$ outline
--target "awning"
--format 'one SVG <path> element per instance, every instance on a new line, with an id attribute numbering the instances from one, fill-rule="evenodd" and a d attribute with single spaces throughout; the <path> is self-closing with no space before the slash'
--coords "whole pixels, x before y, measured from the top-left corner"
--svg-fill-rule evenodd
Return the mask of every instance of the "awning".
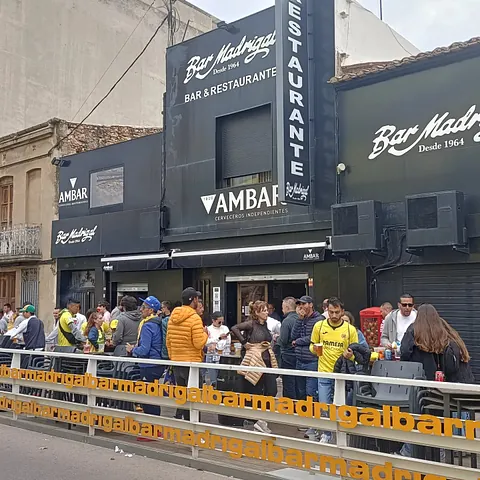
<path id="1" fill-rule="evenodd" d="M 163 270 L 167 269 L 167 261 L 171 256 L 167 253 L 162 253 L 160 254 L 150 254 L 117 256 L 115 257 L 105 257 L 101 259 L 104 270 L 107 266 L 118 272 L 141 271 Z"/>
<path id="2" fill-rule="evenodd" d="M 323 261 L 327 244 L 326 242 L 313 242 L 309 243 L 259 246 L 220 249 L 192 251 L 173 250 L 171 254 L 172 267 L 177 268 L 193 268 L 212 267 L 279 264 L 294 263 L 309 263 Z"/>

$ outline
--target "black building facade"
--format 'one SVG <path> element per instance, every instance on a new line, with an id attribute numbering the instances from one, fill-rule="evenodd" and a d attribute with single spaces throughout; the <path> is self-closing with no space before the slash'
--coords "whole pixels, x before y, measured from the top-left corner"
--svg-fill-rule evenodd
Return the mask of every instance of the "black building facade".
<path id="1" fill-rule="evenodd" d="M 158 277 L 167 267 L 166 255 L 161 253 L 161 217 L 160 213 L 161 195 L 162 134 L 156 134 L 64 158 L 64 164 L 59 170 L 59 220 L 52 222 L 52 257 L 58 259 L 58 285 L 57 300 L 63 306 L 69 297 L 80 298 L 84 311 L 93 306 L 104 297 L 116 305 L 118 296 L 128 293 L 138 296 L 160 288 L 165 282 L 151 280 L 155 271 Z M 152 259 L 117 264 L 114 269 L 103 259 L 112 255 L 147 254 L 156 254 Z M 131 278 L 131 269 L 147 273 Z"/>
<path id="2" fill-rule="evenodd" d="M 171 253 L 166 266 L 179 292 L 168 300 L 177 300 L 182 286 L 193 285 L 203 292 L 207 311 L 223 310 L 230 325 L 242 320 L 248 311 L 248 301 L 261 298 L 271 301 L 280 312 L 282 298 L 288 295 L 300 296 L 310 291 L 320 304 L 323 298 L 338 291 L 337 263 L 328 250 L 330 206 L 335 200 L 335 105 L 334 88 L 327 82 L 335 73 L 334 34 L 334 1 L 308 2 L 309 22 L 306 11 L 294 12 L 296 16 L 305 15 L 303 25 L 308 25 L 315 68 L 306 69 L 301 85 L 308 90 L 308 115 L 303 121 L 308 123 L 308 153 L 301 157 L 310 159 L 310 172 L 306 185 L 292 185 L 291 196 L 284 199 L 300 200 L 302 193 L 308 192 L 309 205 L 282 203 L 279 198 L 279 164 L 277 160 L 277 141 L 276 48 L 280 40 L 277 35 L 274 8 L 268 9 L 170 48 L 167 52 L 167 89 L 165 99 L 165 139 L 166 177 L 164 196 L 168 220 L 162 240 L 162 250 Z M 129 265 L 151 256 L 138 254 L 130 259 L 112 254 L 108 260 L 116 272 L 117 265 Z M 297 137 L 304 135 L 297 130 Z"/>
<path id="3" fill-rule="evenodd" d="M 478 341 L 477 315 L 480 295 L 480 194 L 478 189 L 480 140 L 480 103 L 476 79 L 480 73 L 479 44 L 473 44 L 448 53 L 408 63 L 389 70 L 358 77 L 338 84 L 337 93 L 339 125 L 339 163 L 344 163 L 345 171 L 340 178 L 338 196 L 341 209 L 333 215 L 333 248 L 341 248 L 342 266 L 339 278 L 357 271 L 358 286 L 362 285 L 371 305 L 387 301 L 396 304 L 399 294 L 404 291 L 411 293 L 419 304 L 427 302 L 435 305 L 442 316 L 460 332 L 472 355 L 476 374 L 480 374 L 480 347 Z M 374 229 L 382 235 L 378 246 L 368 240 L 375 237 Z M 335 221 L 341 241 L 335 241 Z M 359 211 L 370 211 L 359 221 Z"/>

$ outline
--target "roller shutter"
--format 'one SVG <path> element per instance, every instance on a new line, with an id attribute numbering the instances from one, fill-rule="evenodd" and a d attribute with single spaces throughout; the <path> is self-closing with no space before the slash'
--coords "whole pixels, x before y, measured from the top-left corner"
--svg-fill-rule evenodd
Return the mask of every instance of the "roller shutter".
<path id="1" fill-rule="evenodd" d="M 460 334 L 466 344 L 472 358 L 472 365 L 476 378 L 480 380 L 480 265 L 476 264 L 446 265 L 405 267 L 403 274 L 403 291 L 414 294 L 416 304 L 431 303 L 436 307 L 442 317 L 450 323 Z"/>

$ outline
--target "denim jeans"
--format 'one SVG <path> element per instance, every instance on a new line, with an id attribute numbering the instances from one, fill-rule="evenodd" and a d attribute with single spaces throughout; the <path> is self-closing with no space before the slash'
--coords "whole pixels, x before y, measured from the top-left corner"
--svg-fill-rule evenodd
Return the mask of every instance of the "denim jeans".
<path id="1" fill-rule="evenodd" d="M 298 388 L 299 400 L 304 400 L 310 396 L 311 396 L 315 402 L 318 398 L 317 391 L 318 385 L 316 377 L 298 377 Z M 302 362 L 297 359 L 296 370 L 309 371 L 318 372 L 318 361 L 316 360 L 312 362 L 306 363 Z"/>
<path id="2" fill-rule="evenodd" d="M 160 365 L 152 367 L 146 367 L 140 366 L 140 374 L 142 379 L 146 382 L 152 383 L 156 380 L 160 380 L 161 379 L 166 366 Z M 144 413 L 154 415 L 161 415 L 161 407 L 154 405 L 148 405 L 144 404 L 143 407 Z"/>
<path id="3" fill-rule="evenodd" d="M 332 404 L 334 399 L 335 381 L 332 379 L 318 378 L 318 401 L 321 403 Z M 328 417 L 328 412 L 326 411 L 322 411 L 322 417 Z M 328 438 L 331 438 L 331 432 L 324 432 Z"/>
<path id="4" fill-rule="evenodd" d="M 283 386 L 283 396 L 292 399 L 298 399 L 298 381 L 299 377 L 288 375 L 282 376 Z M 283 352 L 281 355 L 281 368 L 295 370 L 297 365 L 295 353 L 287 353 Z"/>

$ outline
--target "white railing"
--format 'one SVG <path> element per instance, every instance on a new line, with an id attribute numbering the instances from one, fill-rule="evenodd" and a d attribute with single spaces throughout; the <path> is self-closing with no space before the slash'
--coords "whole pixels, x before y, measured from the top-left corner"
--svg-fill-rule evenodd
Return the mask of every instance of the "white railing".
<path id="1" fill-rule="evenodd" d="M 33 225 L 19 224 L 0 231 L 0 261 L 2 256 L 18 257 L 41 256 L 41 251 L 40 243 L 41 241 L 41 225 Z"/>
<path id="2" fill-rule="evenodd" d="M 453 451 L 480 453 L 480 440 L 459 436 L 429 435 L 416 430 L 408 431 L 396 430 L 382 426 L 367 426 L 359 423 L 353 428 L 347 428 L 345 418 L 318 418 L 304 417 L 297 414 L 288 415 L 270 410 L 264 411 L 249 407 L 240 409 L 211 403 L 189 402 L 179 405 L 175 398 L 131 393 L 123 391 L 74 387 L 61 384 L 5 377 L 1 376 L 0 384 L 12 385 L 12 392 L 0 391 L 0 396 L 18 402 L 30 402 L 54 408 L 69 409 L 74 405 L 75 411 L 86 412 L 99 416 L 113 416 L 117 419 L 131 419 L 137 422 L 168 428 L 192 431 L 196 434 L 208 432 L 219 437 L 260 444 L 264 440 L 281 449 L 294 449 L 301 452 L 308 452 L 321 458 L 334 458 L 348 463 L 363 462 L 373 466 L 389 464 L 393 469 L 432 475 L 428 480 L 443 478 L 463 480 L 476 480 L 480 477 L 478 469 L 461 466 L 398 456 L 348 446 L 347 434 L 426 446 Z M 386 377 L 361 376 L 293 370 L 241 367 L 242 371 L 261 372 L 271 374 L 334 379 L 335 383 L 334 406 L 345 406 L 345 387 L 347 381 L 421 387 L 443 392 L 448 403 L 450 395 L 461 394 L 480 394 L 480 385 L 447 383 Z M 239 365 L 231 365 L 196 363 L 176 363 L 168 361 L 139 359 L 133 358 L 26 351 L 0 349 L 0 354 L 13 354 L 10 369 L 20 369 L 22 355 L 30 355 L 87 361 L 86 373 L 96 378 L 98 362 L 106 361 L 139 364 L 152 364 L 190 367 L 188 389 L 200 388 L 200 369 L 212 369 L 238 371 Z M 242 429 L 201 422 L 199 412 L 207 412 L 257 421 L 261 419 L 273 423 L 336 432 L 336 444 L 322 444 L 314 441 L 273 434 L 258 433 Z M 118 409 L 111 409 L 97 405 L 97 398 L 142 404 L 189 409 L 190 421 L 181 420 Z M 86 404 L 69 402 L 19 393 L 22 386 L 49 391 L 86 395 Z M 202 449 L 197 446 L 192 446 L 192 458 L 198 458 Z M 98 426 L 89 425 L 89 435 L 93 436 Z M 413 415 L 416 421 L 423 419 L 420 415 Z M 319 470 L 328 474 L 329 470 L 322 469 L 322 463 Z M 414 479 L 414 475 L 397 478 Z M 444 417 L 438 417 L 438 422 L 444 422 Z M 14 411 L 14 420 L 19 417 Z M 335 467 L 331 474 L 335 475 Z"/>

